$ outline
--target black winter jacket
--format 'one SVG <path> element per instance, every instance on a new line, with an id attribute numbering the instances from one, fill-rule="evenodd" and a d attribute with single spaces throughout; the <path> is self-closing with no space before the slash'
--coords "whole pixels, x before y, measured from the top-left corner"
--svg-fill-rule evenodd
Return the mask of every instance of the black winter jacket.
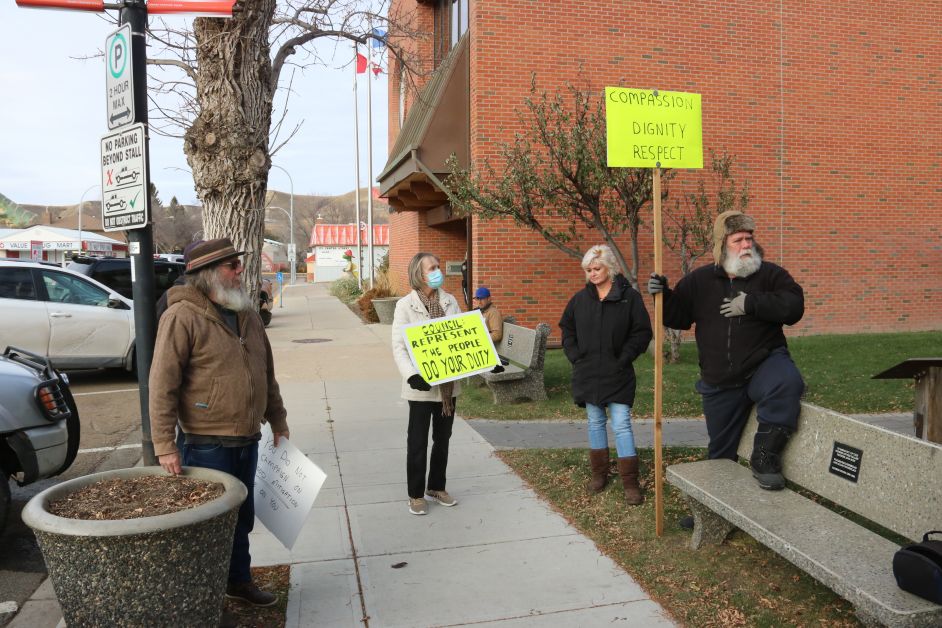
<path id="1" fill-rule="evenodd" d="M 759 269 L 748 277 L 730 279 L 722 267 L 712 264 L 698 268 L 682 278 L 674 289 L 665 291 L 664 325 L 674 329 L 688 329 L 695 323 L 701 378 L 705 383 L 720 387 L 734 387 L 744 385 L 773 349 L 787 346 L 782 326 L 796 324 L 804 314 L 803 290 L 785 269 L 764 260 Z M 720 311 L 723 299 L 735 297 L 740 292 L 746 292 L 744 316 L 727 318 Z"/>
<path id="2" fill-rule="evenodd" d="M 613 277 L 613 285 L 604 300 L 599 300 L 596 285 L 589 283 L 571 298 L 559 323 L 564 351 L 572 366 L 572 395 L 576 404 L 583 407 L 588 403 L 599 406 L 611 403 L 633 404 L 637 385 L 632 362 L 646 350 L 652 337 L 650 319 L 639 293 L 632 288 L 626 278 L 620 274 Z"/>

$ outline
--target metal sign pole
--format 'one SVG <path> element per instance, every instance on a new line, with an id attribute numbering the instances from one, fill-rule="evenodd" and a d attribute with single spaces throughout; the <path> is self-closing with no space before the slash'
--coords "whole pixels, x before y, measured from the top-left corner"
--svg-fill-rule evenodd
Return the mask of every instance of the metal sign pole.
<path id="1" fill-rule="evenodd" d="M 150 466 L 157 464 L 152 441 L 149 411 L 149 376 L 156 333 L 155 290 L 150 190 L 146 188 L 143 200 L 147 221 L 143 227 L 128 230 L 127 235 L 132 261 L 132 290 L 136 339 L 135 348 L 140 400 L 142 431 L 142 455 L 144 464 Z M 146 50 L 147 8 L 142 0 L 133 0 L 125 3 L 120 12 L 120 25 L 129 24 L 131 28 L 131 52 L 133 67 L 134 123 L 142 123 L 146 126 L 148 120 Z M 145 133 L 144 154 L 145 181 L 150 181 L 148 154 L 149 141 Z"/>

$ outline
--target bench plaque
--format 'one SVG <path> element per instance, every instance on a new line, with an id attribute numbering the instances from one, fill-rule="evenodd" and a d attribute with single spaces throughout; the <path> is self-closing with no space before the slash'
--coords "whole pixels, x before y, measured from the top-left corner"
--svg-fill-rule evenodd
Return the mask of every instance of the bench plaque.
<path id="1" fill-rule="evenodd" d="M 830 473 L 847 479 L 855 484 L 858 480 L 863 451 L 861 450 L 839 442 L 835 441 L 830 462 L 829 469 Z"/>

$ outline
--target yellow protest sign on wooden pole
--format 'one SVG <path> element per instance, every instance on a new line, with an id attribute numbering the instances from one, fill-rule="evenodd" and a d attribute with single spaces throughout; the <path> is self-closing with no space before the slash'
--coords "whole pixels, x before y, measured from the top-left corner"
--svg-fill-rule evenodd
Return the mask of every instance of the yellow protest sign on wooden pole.
<path id="1" fill-rule="evenodd" d="M 605 92 L 608 167 L 673 168 L 690 168 L 699 169 L 703 167 L 702 124 L 701 94 L 606 87 Z"/>
<path id="2" fill-rule="evenodd" d="M 606 87 L 605 94 L 608 167 L 652 168 L 653 229 L 654 233 L 654 273 L 663 275 L 661 189 L 661 168 L 703 168 L 702 129 L 702 111 L 700 94 Z M 655 349 L 654 372 L 654 453 L 655 475 L 655 524 L 657 537 L 663 536 L 663 466 L 662 447 L 663 363 L 663 294 L 656 294 L 654 301 L 654 343 Z"/>
<path id="3" fill-rule="evenodd" d="M 426 383 L 434 385 L 464 378 L 491 370 L 500 363 L 482 315 L 478 309 L 470 312 L 424 321 L 403 328 L 402 332 L 413 363 Z"/>

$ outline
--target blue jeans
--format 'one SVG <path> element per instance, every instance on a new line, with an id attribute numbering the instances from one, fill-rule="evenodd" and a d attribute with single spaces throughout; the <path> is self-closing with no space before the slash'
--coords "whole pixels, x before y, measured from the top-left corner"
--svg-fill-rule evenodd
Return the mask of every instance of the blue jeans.
<path id="1" fill-rule="evenodd" d="M 607 407 L 612 423 L 612 429 L 615 435 L 616 452 L 619 458 L 636 456 L 636 452 L 631 424 L 631 409 L 627 404 L 609 403 Z M 588 432 L 590 449 L 608 449 L 608 441 L 606 427 L 607 418 L 606 408 L 587 403 L 586 408 L 588 419 Z"/>
<path id="2" fill-rule="evenodd" d="M 229 581 L 235 583 L 252 581 L 250 568 L 251 560 L 248 537 L 254 526 L 255 513 L 254 508 L 254 485 L 258 456 L 258 442 L 242 447 L 225 447 L 217 445 L 184 444 L 181 449 L 183 465 L 213 469 L 228 473 L 241 480 L 248 490 L 248 496 L 239 509 L 232 549 L 229 571 Z"/>
<path id="3" fill-rule="evenodd" d="M 773 350 L 761 364 L 746 385 L 733 388 L 719 388 L 699 380 L 696 384 L 696 390 L 700 393 L 709 437 L 708 454 L 709 459 L 723 459 L 738 460 L 737 451 L 739 442 L 753 405 L 756 405 L 758 422 L 786 427 L 790 432 L 796 430 L 800 410 L 800 400 L 806 386 L 786 347 L 781 347 Z"/>

